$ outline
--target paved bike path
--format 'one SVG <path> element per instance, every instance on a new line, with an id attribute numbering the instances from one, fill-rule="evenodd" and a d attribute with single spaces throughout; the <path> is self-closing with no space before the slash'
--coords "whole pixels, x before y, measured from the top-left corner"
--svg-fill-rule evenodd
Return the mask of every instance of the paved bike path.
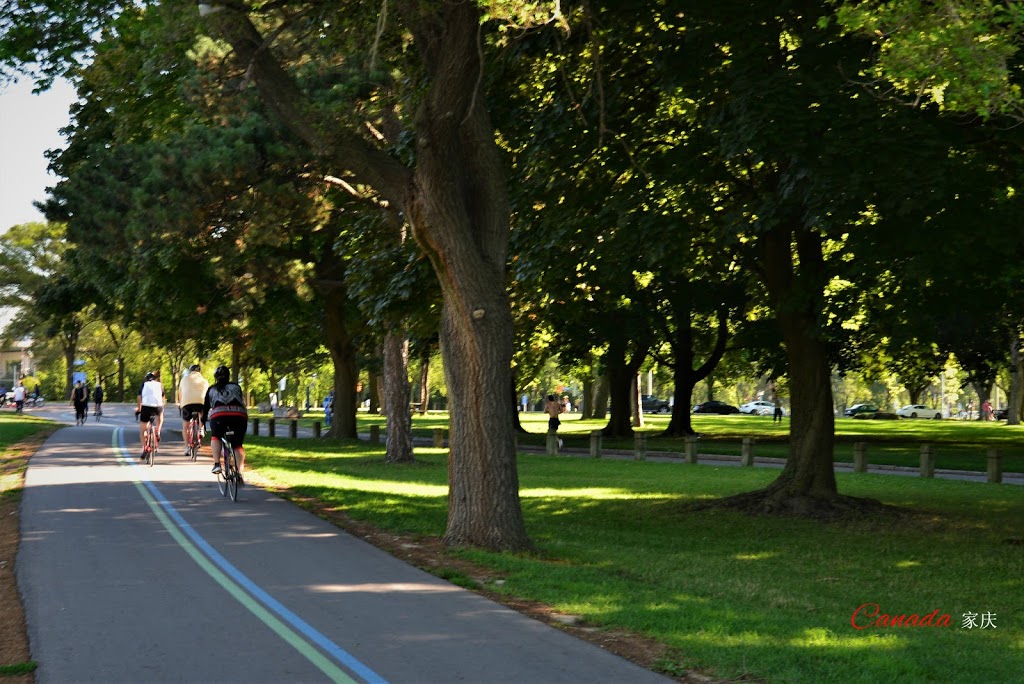
<path id="1" fill-rule="evenodd" d="M 22 502 L 22 538 L 16 565 L 39 682 L 323 682 L 664 682 L 669 680 L 402 562 L 285 501 L 254 487 L 244 487 L 236 504 L 220 495 L 206 461 L 191 463 L 181 455 L 181 441 L 166 440 L 153 468 L 138 464 L 138 427 L 116 421 L 59 430 L 30 460 Z"/>

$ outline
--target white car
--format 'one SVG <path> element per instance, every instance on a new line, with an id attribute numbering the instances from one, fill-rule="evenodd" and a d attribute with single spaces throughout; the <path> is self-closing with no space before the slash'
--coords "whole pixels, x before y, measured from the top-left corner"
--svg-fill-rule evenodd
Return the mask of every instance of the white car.
<path id="1" fill-rule="evenodd" d="M 914 418 L 941 419 L 941 411 L 937 409 L 931 408 L 924 405 L 917 404 L 904 406 L 896 411 L 897 415 L 903 418 Z"/>
<path id="2" fill-rule="evenodd" d="M 768 401 L 759 400 L 746 403 L 740 406 L 739 409 L 740 413 L 755 415 L 774 415 L 775 411 L 775 407 L 773 403 Z"/>

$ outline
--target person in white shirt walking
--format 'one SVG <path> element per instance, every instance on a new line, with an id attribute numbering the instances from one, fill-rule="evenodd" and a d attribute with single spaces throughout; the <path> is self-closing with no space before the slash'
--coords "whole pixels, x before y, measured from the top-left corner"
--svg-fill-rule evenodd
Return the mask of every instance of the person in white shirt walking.
<path id="1" fill-rule="evenodd" d="M 181 410 L 182 426 L 182 435 L 186 442 L 185 449 L 185 456 L 190 455 L 187 438 L 188 432 L 188 424 L 194 413 L 201 417 L 209 384 L 202 375 L 198 364 L 193 364 L 180 380 L 177 390 L 177 403 Z M 200 423 L 200 437 L 202 437 L 202 423 Z"/>

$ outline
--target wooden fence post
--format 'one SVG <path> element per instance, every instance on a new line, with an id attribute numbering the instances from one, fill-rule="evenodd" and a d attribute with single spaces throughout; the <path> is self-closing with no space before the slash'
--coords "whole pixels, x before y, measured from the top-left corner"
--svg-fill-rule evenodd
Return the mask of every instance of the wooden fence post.
<path id="1" fill-rule="evenodd" d="M 276 421 L 273 417 L 268 419 L 268 434 L 271 438 L 276 436 Z"/>
<path id="2" fill-rule="evenodd" d="M 289 426 L 289 434 L 290 438 L 297 438 L 297 420 L 291 418 Z"/>
<path id="3" fill-rule="evenodd" d="M 742 439 L 741 454 L 741 466 L 750 467 L 754 466 L 753 447 L 754 439 L 747 437 Z"/>
<path id="4" fill-rule="evenodd" d="M 313 434 L 315 438 L 319 439 L 321 436 L 321 425 L 320 421 L 314 421 L 313 426 Z"/>
<path id="5" fill-rule="evenodd" d="M 928 444 L 922 444 L 920 450 L 920 474 L 922 478 L 934 478 L 935 466 L 935 454 L 932 446 Z"/>
<path id="6" fill-rule="evenodd" d="M 549 430 L 546 435 L 546 454 L 549 456 L 556 456 L 559 452 L 559 447 L 557 434 L 554 430 Z"/>
<path id="7" fill-rule="evenodd" d="M 987 481 L 990 483 L 1002 483 L 1001 451 L 997 448 L 991 448 L 987 450 Z"/>
<path id="8" fill-rule="evenodd" d="M 252 419 L 252 432 L 254 436 L 259 436 L 259 430 L 260 420 L 257 416 Z"/>
<path id="9" fill-rule="evenodd" d="M 856 442 L 853 446 L 853 471 L 857 473 L 863 473 L 867 472 L 867 444 L 864 442 Z"/>
<path id="10" fill-rule="evenodd" d="M 646 443 L 646 433 L 635 433 L 634 438 L 635 443 L 634 450 L 634 456 L 635 460 L 645 460 L 647 448 Z"/>
<path id="11" fill-rule="evenodd" d="M 696 435 L 686 435 L 684 439 L 685 449 L 685 461 L 689 464 L 696 464 L 698 461 L 697 446 L 698 439 Z"/>
<path id="12" fill-rule="evenodd" d="M 433 446 L 436 448 L 444 448 L 444 430 L 441 428 L 434 428 L 432 433 L 433 435 Z"/>
<path id="13" fill-rule="evenodd" d="M 372 444 L 380 444 L 380 425 L 371 425 L 369 435 L 369 442 Z"/>
<path id="14" fill-rule="evenodd" d="M 590 454 L 592 458 L 600 458 L 602 454 L 602 444 L 603 436 L 601 430 L 595 430 L 590 432 Z"/>

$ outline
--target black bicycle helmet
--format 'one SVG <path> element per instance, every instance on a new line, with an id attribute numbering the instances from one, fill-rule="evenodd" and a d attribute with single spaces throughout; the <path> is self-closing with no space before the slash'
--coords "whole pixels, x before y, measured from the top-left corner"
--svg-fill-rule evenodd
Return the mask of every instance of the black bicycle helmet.
<path id="1" fill-rule="evenodd" d="M 219 383 L 225 383 L 229 381 L 230 375 L 230 369 L 226 366 L 222 365 L 217 367 L 214 373 L 215 380 Z"/>
<path id="2" fill-rule="evenodd" d="M 155 378 L 155 374 L 152 372 L 147 372 L 145 376 L 145 380 L 148 381 L 152 380 Z"/>
<path id="3" fill-rule="evenodd" d="M 196 372 L 200 371 L 200 365 L 198 364 L 194 364 L 189 367 L 189 372 Z"/>

